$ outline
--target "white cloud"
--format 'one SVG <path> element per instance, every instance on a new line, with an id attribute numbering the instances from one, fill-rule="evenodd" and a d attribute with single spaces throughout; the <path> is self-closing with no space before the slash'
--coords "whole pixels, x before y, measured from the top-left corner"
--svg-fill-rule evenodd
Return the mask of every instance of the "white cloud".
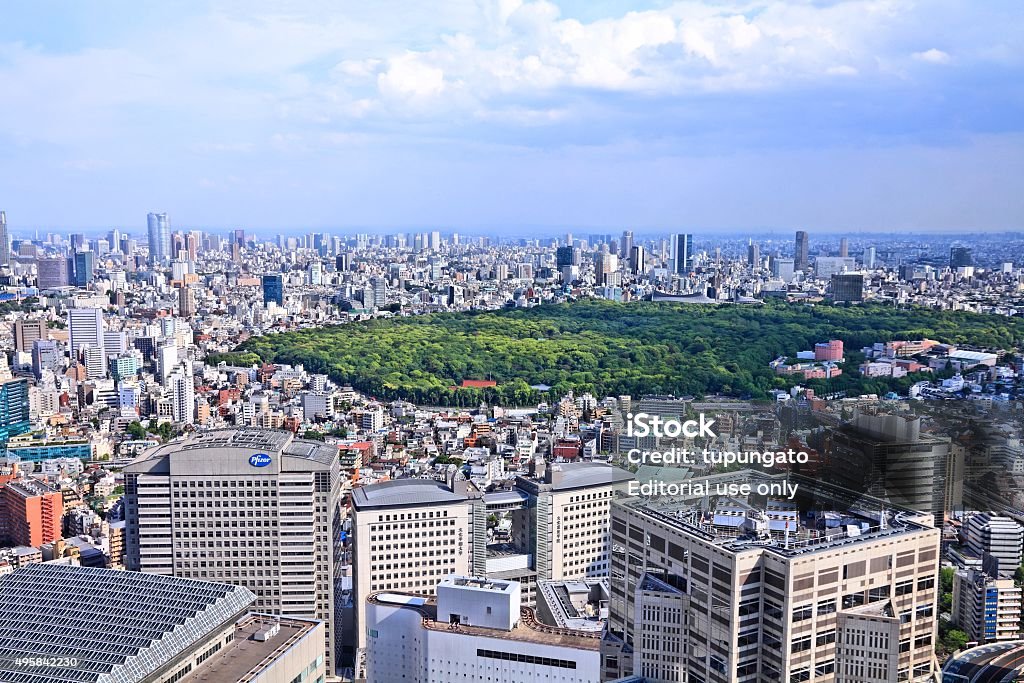
<path id="1" fill-rule="evenodd" d="M 422 101 L 438 96 L 445 88 L 444 71 L 425 62 L 422 56 L 414 52 L 408 52 L 389 60 L 387 70 L 378 76 L 378 84 L 380 91 L 385 97 L 400 100 Z"/>
<path id="2" fill-rule="evenodd" d="M 947 53 L 941 50 L 934 48 L 924 51 L 912 53 L 912 58 L 916 60 L 933 64 L 948 64 L 951 60 L 951 56 Z"/>

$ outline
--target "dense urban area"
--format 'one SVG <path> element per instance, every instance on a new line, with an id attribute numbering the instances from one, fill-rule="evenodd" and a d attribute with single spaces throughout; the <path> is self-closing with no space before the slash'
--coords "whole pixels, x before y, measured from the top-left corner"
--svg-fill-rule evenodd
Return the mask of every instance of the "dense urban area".
<path id="1" fill-rule="evenodd" d="M 145 225 L 97 234 L 30 234 L 0 216 L 0 681 L 50 681 L 509 681 L 652 683 L 760 681 L 1005 681 L 1024 660 L 1022 601 L 1024 570 L 1024 234 L 830 234 L 596 234 L 514 238 L 451 233 L 260 235 L 173 227 L 168 213 L 149 213 Z M 637 429 L 655 422 L 680 429 Z"/>

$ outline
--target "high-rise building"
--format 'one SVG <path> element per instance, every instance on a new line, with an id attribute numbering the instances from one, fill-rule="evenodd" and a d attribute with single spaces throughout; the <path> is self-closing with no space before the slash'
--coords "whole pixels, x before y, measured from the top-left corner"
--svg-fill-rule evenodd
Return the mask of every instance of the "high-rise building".
<path id="1" fill-rule="evenodd" d="M 673 234 L 671 242 L 671 271 L 676 274 L 681 275 L 687 274 L 692 270 L 693 262 L 693 236 L 690 234 Z"/>
<path id="2" fill-rule="evenodd" d="M 6 444 L 10 437 L 28 432 L 31 428 L 29 391 L 28 380 L 24 378 L 17 378 L 0 381 L 0 445 Z"/>
<path id="3" fill-rule="evenodd" d="M 974 556 L 982 560 L 985 570 L 994 577 L 1012 577 L 1015 571 L 1021 566 L 1024 549 L 1024 528 L 1010 517 L 985 512 L 971 515 L 962 526 L 966 549 Z"/>
<path id="4" fill-rule="evenodd" d="M 280 274 L 264 274 L 262 277 L 262 282 L 263 298 L 264 304 L 274 303 L 280 306 L 284 306 L 284 291 L 283 276 Z"/>
<path id="5" fill-rule="evenodd" d="M 844 237 L 840 239 L 839 248 L 839 257 L 849 257 L 849 243 L 848 238 Z"/>
<path id="6" fill-rule="evenodd" d="M 179 303 L 179 315 L 184 318 L 191 318 L 196 314 L 197 310 L 195 296 L 193 289 L 189 286 L 183 284 L 179 289 L 178 295 Z"/>
<path id="7" fill-rule="evenodd" d="M 868 246 L 863 253 L 863 263 L 866 268 L 870 269 L 874 269 L 876 265 L 876 257 L 877 251 L 875 246 Z"/>
<path id="8" fill-rule="evenodd" d="M 969 641 L 975 641 L 980 644 L 1018 640 L 1020 636 L 1020 625 L 1022 598 L 1022 589 L 1010 578 L 996 579 L 984 572 L 974 569 L 961 569 L 954 574 L 951 623 L 965 632 Z"/>
<path id="9" fill-rule="evenodd" d="M 563 267 L 570 266 L 574 266 L 579 265 L 579 251 L 571 246 L 561 246 L 556 249 L 556 266 L 560 271 Z"/>
<path id="10" fill-rule="evenodd" d="M 15 321 L 14 328 L 14 338 L 16 351 L 26 352 L 31 351 L 34 341 L 41 339 L 45 339 L 47 335 L 47 326 L 45 321 L 40 319 L 27 319 L 21 318 Z"/>
<path id="11" fill-rule="evenodd" d="M 104 332 L 102 311 L 97 308 L 73 308 L 68 311 L 68 326 L 71 352 L 73 357 L 82 349 L 88 347 L 96 347 L 102 350 L 104 345 Z"/>
<path id="12" fill-rule="evenodd" d="M 944 505 L 950 440 L 922 433 L 920 416 L 859 411 L 850 421 L 838 427 L 826 429 L 824 447 L 834 482 L 849 490 L 868 494 L 900 506 L 932 515 L 936 524 L 941 524 L 945 515 Z"/>
<path id="13" fill-rule="evenodd" d="M 443 578 L 436 590 L 436 598 L 424 598 L 404 591 L 376 593 L 367 600 L 367 683 L 391 683 L 397 681 L 415 681 L 421 683 L 448 683 L 453 680 L 478 681 L 555 681 L 562 683 L 593 683 L 601 680 L 600 632 L 592 633 L 565 628 L 553 629 L 538 622 L 532 609 L 522 607 L 519 582 L 454 576 Z"/>
<path id="14" fill-rule="evenodd" d="M 749 470 L 689 480 L 690 485 L 675 495 L 618 499 L 611 504 L 611 603 L 605 661 L 607 678 L 632 674 L 648 682 L 773 680 L 928 681 L 934 672 L 940 532 L 928 517 L 863 496 L 852 503 L 848 492 L 811 479 Z M 783 481 L 798 488 L 792 499 L 782 493 Z"/>
<path id="15" fill-rule="evenodd" d="M 629 256 L 631 266 L 631 270 L 634 275 L 643 275 L 646 271 L 646 255 L 644 247 L 641 245 L 634 245 Z"/>
<path id="16" fill-rule="evenodd" d="M 797 271 L 805 271 L 809 266 L 809 234 L 805 231 L 801 230 L 796 232 L 794 259 L 794 266 Z"/>
<path id="17" fill-rule="evenodd" d="M 149 250 L 149 256 L 151 264 L 164 264 L 171 258 L 170 221 L 167 213 L 151 213 L 147 215 L 148 238 Z"/>
<path id="18" fill-rule="evenodd" d="M 620 253 L 623 259 L 628 262 L 628 267 L 632 268 L 634 264 L 629 260 L 632 258 L 634 242 L 633 232 L 628 230 L 623 232 Z"/>
<path id="19" fill-rule="evenodd" d="M 195 408 L 194 381 L 192 375 L 181 368 L 170 375 L 169 379 L 172 395 L 172 414 L 175 422 L 181 424 L 195 424 Z"/>
<path id="20" fill-rule="evenodd" d="M 41 378 L 44 370 L 56 371 L 61 357 L 56 341 L 43 339 L 38 339 L 33 342 L 32 349 L 32 357 L 33 373 L 37 380 Z"/>
<path id="21" fill-rule="evenodd" d="M 852 302 L 859 302 L 864 300 L 864 275 L 860 273 L 836 273 L 831 275 L 831 289 L 833 301 Z"/>
<path id="22" fill-rule="evenodd" d="M 49 683 L 55 681 L 136 681 L 152 683 L 211 680 L 226 683 L 241 681 L 323 681 L 325 677 L 323 625 L 313 620 L 285 619 L 249 612 L 254 596 L 249 590 L 227 584 L 62 564 L 31 564 L 0 578 L 0 623 L 19 625 L 4 632 L 4 658 L 0 659 L 0 680 L 27 683 Z M 18 658 L 35 658 L 31 668 L 18 662 Z"/>
<path id="23" fill-rule="evenodd" d="M 381 276 L 375 276 L 370 279 L 370 287 L 372 291 L 372 307 L 380 309 L 386 307 L 387 282 L 385 278 Z"/>
<path id="24" fill-rule="evenodd" d="M 95 253 L 91 251 L 80 251 L 75 253 L 73 258 L 74 270 L 74 284 L 78 287 L 86 287 L 92 282 L 95 276 Z"/>
<path id="25" fill-rule="evenodd" d="M 341 478 L 336 446 L 297 439 L 291 432 L 247 429 L 200 432 L 150 451 L 125 469 L 126 566 L 129 570 L 224 582 L 249 588 L 256 596 L 256 610 L 285 616 L 320 619 L 326 624 L 327 673 L 335 673 L 334 585 L 341 551 L 335 544 L 340 527 Z"/>
<path id="26" fill-rule="evenodd" d="M 973 249 L 966 247 L 952 247 L 950 251 L 950 265 L 951 269 L 955 270 L 962 267 L 970 267 L 974 265 L 973 258 Z"/>
<path id="27" fill-rule="evenodd" d="M 760 250 L 759 245 L 755 243 L 751 240 L 748 244 L 747 262 L 749 266 L 756 269 L 760 267 L 761 263 Z"/>
<path id="28" fill-rule="evenodd" d="M 33 479 L 15 479 L 0 486 L 0 539 L 5 539 L 1 543 L 7 545 L 37 547 L 54 541 L 62 537 L 61 519 L 64 511 L 61 492 Z"/>
<path id="29" fill-rule="evenodd" d="M 69 282 L 67 266 L 68 262 L 66 258 L 58 256 L 51 258 L 41 258 L 37 259 L 37 286 L 40 290 L 55 289 L 68 286 Z"/>
<path id="30" fill-rule="evenodd" d="M 8 230 L 6 215 L 5 211 L 0 210 L 0 265 L 7 265 L 10 261 L 10 240 Z"/>
<path id="31" fill-rule="evenodd" d="M 787 284 L 793 281 L 795 270 L 795 261 L 791 258 L 772 256 L 770 265 L 773 277 L 780 278 Z"/>

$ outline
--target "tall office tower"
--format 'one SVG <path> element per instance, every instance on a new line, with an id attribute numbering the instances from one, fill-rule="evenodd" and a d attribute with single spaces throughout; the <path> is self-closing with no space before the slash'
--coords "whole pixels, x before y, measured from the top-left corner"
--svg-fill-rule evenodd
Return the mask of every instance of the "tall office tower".
<path id="1" fill-rule="evenodd" d="M 863 263 L 866 268 L 870 269 L 874 269 L 876 265 L 876 258 L 877 251 L 875 246 L 868 246 L 863 253 Z"/>
<path id="2" fill-rule="evenodd" d="M 56 371 L 61 357 L 56 341 L 43 339 L 38 339 L 33 342 L 32 351 L 32 357 L 33 373 L 37 380 L 41 378 L 44 370 Z"/>
<path id="3" fill-rule="evenodd" d="M 5 211 L 0 210 L 0 265 L 7 265 L 10 261 L 10 242 Z"/>
<path id="4" fill-rule="evenodd" d="M 184 285 L 179 288 L 179 315 L 184 318 L 191 318 L 196 314 L 197 308 L 194 291 L 189 285 Z"/>
<path id="5" fill-rule="evenodd" d="M 291 432 L 247 429 L 233 429 L 198 433 L 149 451 L 125 469 L 126 567 L 131 570 L 242 585 L 256 595 L 256 609 L 261 612 L 318 619 L 326 624 L 327 674 L 335 674 L 334 584 L 341 550 L 334 545 L 340 529 L 339 507 L 341 480 L 336 446 L 296 439 Z"/>
<path id="6" fill-rule="evenodd" d="M 84 347 L 99 347 L 102 351 L 104 344 L 104 330 L 102 312 L 99 308 L 73 308 L 68 311 L 68 326 L 72 358 Z"/>
<path id="7" fill-rule="evenodd" d="M 335 258 L 335 267 L 336 271 L 341 272 L 346 272 L 349 268 L 349 256 L 346 252 L 341 254 L 338 254 Z"/>
<path id="8" fill-rule="evenodd" d="M 772 275 L 783 280 L 787 284 L 792 282 L 795 274 L 795 263 L 794 259 L 775 256 L 772 256 L 770 266 Z"/>
<path id="9" fill-rule="evenodd" d="M 232 234 L 232 243 L 238 246 L 240 249 L 246 247 L 246 237 L 244 229 L 235 229 Z"/>
<path id="10" fill-rule="evenodd" d="M 34 341 L 41 339 L 45 339 L 47 335 L 47 330 L 46 321 L 39 319 L 26 319 L 22 318 L 15 321 L 14 330 L 14 335 L 15 347 L 17 351 L 26 352 L 30 351 Z"/>
<path id="11" fill-rule="evenodd" d="M 372 291 L 372 306 L 376 308 L 380 309 L 386 306 L 387 282 L 383 276 L 375 276 L 370 279 L 370 287 Z"/>
<path id="12" fill-rule="evenodd" d="M 833 301 L 854 302 L 859 302 L 864 300 L 864 275 L 857 273 L 837 273 L 831 275 L 831 289 Z"/>
<path id="13" fill-rule="evenodd" d="M 809 237 L 807 232 L 801 230 L 796 232 L 794 259 L 794 266 L 797 271 L 805 271 L 809 266 Z"/>
<path id="14" fill-rule="evenodd" d="M 687 274 L 692 270 L 693 262 L 693 238 L 691 234 L 673 234 L 671 242 L 671 271 L 676 274 L 681 275 Z"/>
<path id="15" fill-rule="evenodd" d="M 595 272 L 596 284 L 601 285 L 608 285 L 611 274 L 617 270 L 617 256 L 613 254 L 604 252 L 599 252 L 594 255 L 595 265 Z"/>
<path id="16" fill-rule="evenodd" d="M 941 525 L 944 518 L 945 491 L 950 440 L 921 433 L 920 416 L 859 411 L 848 423 L 826 430 L 824 446 L 834 483 L 854 492 L 861 492 L 933 516 L 935 524 Z"/>
<path id="17" fill-rule="evenodd" d="M 849 257 L 849 245 L 848 238 L 844 237 L 840 239 L 839 248 L 839 257 Z"/>
<path id="18" fill-rule="evenodd" d="M 284 289 L 283 276 L 280 274 L 266 274 L 262 275 L 263 304 L 275 303 L 279 306 L 284 306 Z"/>
<path id="19" fill-rule="evenodd" d="M 563 246 L 556 249 L 556 266 L 560 271 L 563 267 L 570 266 L 576 266 L 580 264 L 580 251 L 570 246 Z"/>
<path id="20" fill-rule="evenodd" d="M 1010 517 L 985 512 L 971 515 L 964 524 L 963 529 L 967 550 L 974 556 L 982 560 L 985 571 L 995 577 L 1012 577 L 1015 571 L 1021 566 L 1024 547 L 1024 528 Z"/>
<path id="21" fill-rule="evenodd" d="M 751 240 L 748 244 L 747 262 L 749 266 L 756 269 L 760 267 L 761 263 L 761 259 L 759 245 L 755 243 Z"/>
<path id="22" fill-rule="evenodd" d="M 980 644 L 1018 640 L 1020 636 L 1020 627 L 1022 591 L 1011 578 L 998 579 L 975 569 L 961 569 L 954 574 L 951 619 L 952 624 L 965 632 L 969 641 L 975 641 Z"/>
<path id="23" fill-rule="evenodd" d="M 633 246 L 629 256 L 631 267 L 631 272 L 636 275 L 643 275 L 646 271 L 646 256 L 644 247 L 640 245 Z"/>
<path id="24" fill-rule="evenodd" d="M 746 680 L 928 681 L 934 673 L 940 534 L 930 518 L 864 496 L 851 503 L 850 493 L 811 479 L 748 470 L 696 479 L 677 496 L 633 497 L 611 503 L 612 570 L 609 627 L 605 654 L 606 678 L 634 673 L 650 683 L 693 681 L 731 683 Z M 759 486 L 779 492 L 783 482 L 798 485 L 795 497 L 757 494 Z M 746 485 L 754 492 L 747 495 L 722 487 Z M 622 644 L 619 656 L 614 645 L 617 638 Z"/>
<path id="25" fill-rule="evenodd" d="M 969 267 L 974 265 L 973 258 L 973 252 L 971 248 L 965 247 L 953 247 L 950 251 L 950 267 L 954 270 L 961 267 Z"/>
<path id="26" fill-rule="evenodd" d="M 69 282 L 67 267 L 67 260 L 63 257 L 55 257 L 53 258 L 41 258 L 37 260 L 37 287 L 41 290 L 54 289 L 68 286 Z"/>
<path id="27" fill-rule="evenodd" d="M 172 417 L 175 422 L 181 424 L 195 424 L 195 406 L 194 381 L 187 364 L 185 369 L 180 368 L 171 374 L 169 381 L 172 397 Z"/>
<path id="28" fill-rule="evenodd" d="M 621 241 L 621 247 L 620 252 L 622 257 L 627 263 L 627 267 L 632 268 L 632 263 L 630 260 L 633 254 L 634 238 L 632 231 L 624 231 Z"/>
<path id="29" fill-rule="evenodd" d="M 24 378 L 0 380 L 0 446 L 7 443 L 10 437 L 28 432 L 31 428 L 29 391 L 28 380 Z"/>
<path id="30" fill-rule="evenodd" d="M 148 213 L 147 218 L 149 257 L 151 264 L 162 264 L 171 258 L 170 227 L 168 213 Z"/>
<path id="31" fill-rule="evenodd" d="M 95 253 L 91 251 L 80 251 L 75 253 L 73 258 L 74 272 L 74 284 L 78 287 L 87 287 L 94 280 L 95 274 Z"/>
<path id="32" fill-rule="evenodd" d="M 61 522 L 63 511 L 62 495 L 60 491 L 34 479 L 15 479 L 0 486 L 0 544 L 11 546 L 27 546 L 37 548 L 42 545 L 62 538 Z"/>
<path id="33" fill-rule="evenodd" d="M 454 576 L 445 578 L 437 587 L 437 598 L 430 600 L 403 592 L 378 593 L 369 598 L 368 613 L 367 683 L 391 683 L 397 681 L 417 681 L 421 683 L 448 683 L 454 680 L 477 681 L 557 681 L 561 683 L 594 683 L 601 680 L 600 634 L 567 628 L 552 629 L 538 622 L 532 610 L 521 608 L 520 586 L 518 582 Z"/>

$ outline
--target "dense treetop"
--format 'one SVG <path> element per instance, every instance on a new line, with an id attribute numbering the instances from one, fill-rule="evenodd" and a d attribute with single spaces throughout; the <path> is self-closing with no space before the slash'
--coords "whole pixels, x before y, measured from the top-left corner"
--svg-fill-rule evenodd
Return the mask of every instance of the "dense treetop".
<path id="1" fill-rule="evenodd" d="M 822 391 L 880 392 L 904 389 L 919 377 L 867 380 L 857 376 L 855 363 L 861 360 L 859 349 L 874 342 L 927 337 L 944 342 L 1010 350 L 1019 347 L 1024 339 L 1024 319 L 915 308 L 893 308 L 880 305 L 847 306 L 792 304 L 773 301 L 760 306 L 719 305 L 713 306 L 651 302 L 618 303 L 601 300 L 585 300 L 571 303 L 492 312 L 446 313 L 386 319 L 254 337 L 237 347 L 251 361 L 254 353 L 267 362 L 301 364 L 310 372 L 322 373 L 380 398 L 400 398 L 431 405 L 474 405 L 484 400 L 522 406 L 570 391 L 589 391 L 598 396 L 626 394 L 725 395 L 761 398 L 771 389 L 789 387 L 795 379 L 776 377 L 767 365 L 774 358 L 813 348 L 815 342 L 842 338 L 847 352 L 846 374 L 836 379 L 803 382 Z M 499 386 L 488 389 L 451 389 L 465 379 L 494 379 Z M 550 395 L 531 389 L 531 385 L 549 385 Z"/>

